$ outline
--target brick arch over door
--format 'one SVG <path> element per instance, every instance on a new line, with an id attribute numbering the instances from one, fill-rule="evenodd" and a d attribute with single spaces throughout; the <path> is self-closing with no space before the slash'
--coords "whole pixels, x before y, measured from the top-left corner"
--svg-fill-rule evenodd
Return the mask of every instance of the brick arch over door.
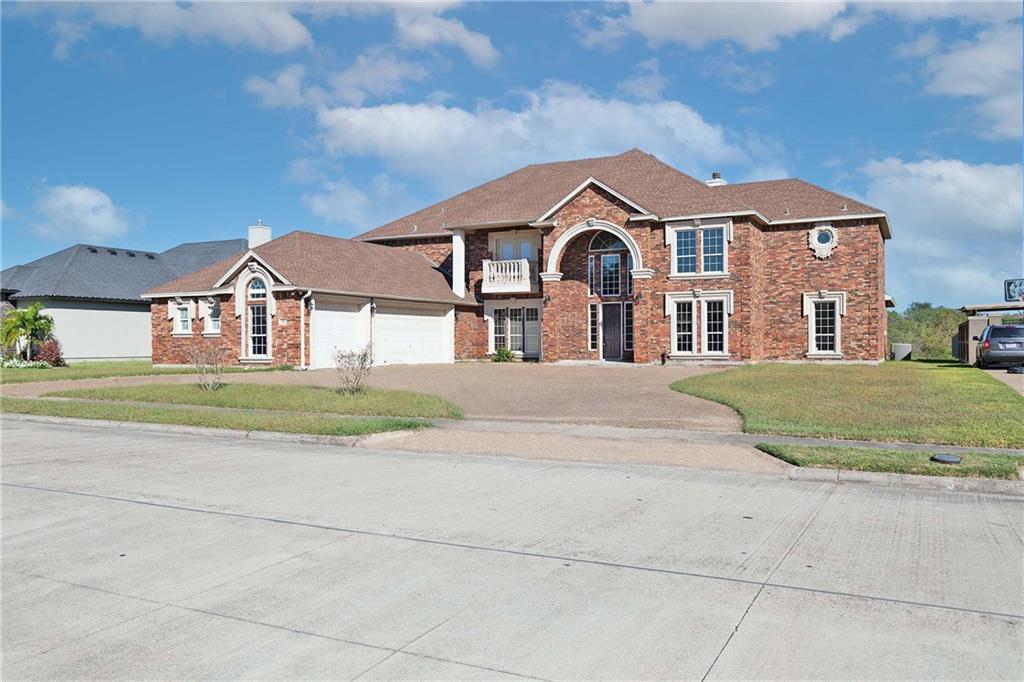
<path id="1" fill-rule="evenodd" d="M 561 257 L 566 247 L 574 238 L 588 231 L 606 231 L 621 239 L 632 256 L 633 266 L 633 272 L 644 271 L 643 260 L 639 247 L 626 230 L 621 227 L 609 222 L 600 220 L 588 220 L 565 231 L 559 236 L 552 247 L 547 260 L 545 272 L 541 273 L 542 277 L 548 279 L 560 279 Z"/>

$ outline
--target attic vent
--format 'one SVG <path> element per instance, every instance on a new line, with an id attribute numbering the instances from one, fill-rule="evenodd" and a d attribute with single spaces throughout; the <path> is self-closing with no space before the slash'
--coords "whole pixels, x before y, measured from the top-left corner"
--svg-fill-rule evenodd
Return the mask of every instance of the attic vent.
<path id="1" fill-rule="evenodd" d="M 154 259 L 154 256 L 151 254 L 146 254 L 146 258 L 152 260 Z"/>
<path id="2" fill-rule="evenodd" d="M 88 247 L 88 251 L 92 253 L 96 253 L 98 252 L 96 248 L 92 247 Z"/>
<path id="3" fill-rule="evenodd" d="M 137 255 L 135 253 L 131 252 L 126 252 L 128 256 L 133 258 Z"/>
<path id="4" fill-rule="evenodd" d="M 112 255 L 117 255 L 117 251 L 113 249 L 107 249 L 108 253 Z"/>
<path id="5" fill-rule="evenodd" d="M 844 211 L 844 212 L 849 210 L 848 206 L 846 202 L 844 202 L 841 210 Z"/>

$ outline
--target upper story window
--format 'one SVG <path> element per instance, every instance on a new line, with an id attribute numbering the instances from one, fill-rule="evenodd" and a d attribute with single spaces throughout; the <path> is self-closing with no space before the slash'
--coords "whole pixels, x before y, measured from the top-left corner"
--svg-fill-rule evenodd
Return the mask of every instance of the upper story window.
<path id="1" fill-rule="evenodd" d="M 603 254 L 601 257 L 601 263 L 600 292 L 602 296 L 618 296 L 621 292 L 621 283 L 620 258 L 619 254 Z"/>
<path id="2" fill-rule="evenodd" d="M 671 275 L 688 277 L 719 276 L 728 275 L 728 243 L 731 237 L 731 225 L 726 224 L 699 226 L 672 226 L 668 228 L 673 236 L 669 241 L 673 248 L 672 271 Z"/>
<path id="3" fill-rule="evenodd" d="M 248 298 L 251 300 L 265 300 L 267 296 L 266 285 L 262 279 L 257 277 L 257 278 L 252 279 L 248 285 Z"/>

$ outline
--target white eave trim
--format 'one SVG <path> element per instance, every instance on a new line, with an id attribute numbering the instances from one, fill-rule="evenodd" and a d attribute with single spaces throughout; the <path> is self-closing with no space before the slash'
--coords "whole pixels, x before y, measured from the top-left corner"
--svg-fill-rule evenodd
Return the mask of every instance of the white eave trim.
<path id="1" fill-rule="evenodd" d="M 399 235 L 389 236 L 365 237 L 367 238 L 358 237 L 354 238 L 355 241 L 372 242 L 384 241 L 417 239 L 430 238 L 438 238 L 442 237 L 447 238 L 451 237 L 451 231 L 444 232 L 424 233 L 412 233 Z M 457 227 L 453 229 L 466 229 Z"/>
<path id="2" fill-rule="evenodd" d="M 789 218 L 774 220 L 769 220 L 756 209 L 741 211 L 698 214 L 661 218 L 661 222 L 670 222 L 744 216 L 754 216 L 768 226 L 849 220 L 886 219 L 886 226 L 882 231 L 885 238 L 891 238 L 891 232 L 888 227 L 888 216 L 884 213 L 842 214 L 829 216 L 820 216 L 800 218 Z M 646 218 L 638 217 L 637 220 Z"/>
<path id="3" fill-rule="evenodd" d="M 180 298 L 187 298 L 204 297 L 224 295 L 229 295 L 233 292 L 231 287 L 226 288 L 186 292 L 148 293 L 141 294 L 140 298 L 150 300 L 157 299 Z"/>
<path id="4" fill-rule="evenodd" d="M 249 250 L 238 259 L 228 270 L 214 285 L 215 288 L 221 287 L 229 281 L 237 272 L 242 267 L 252 258 L 261 264 L 264 268 L 268 272 L 285 285 L 291 285 L 291 283 L 271 266 L 261 257 L 253 251 Z"/>
<path id="5" fill-rule="evenodd" d="M 467 299 L 460 301 L 454 301 L 450 299 L 438 299 L 426 297 L 418 297 L 380 294 L 367 292 L 324 289 L 312 287 L 300 287 L 300 289 L 312 291 L 314 296 L 319 295 L 345 296 L 378 300 L 399 301 L 407 301 L 411 302 L 440 304 L 452 306 L 460 305 L 463 306 L 480 306 L 475 300 Z"/>
<path id="6" fill-rule="evenodd" d="M 593 177 L 589 177 L 546 212 L 538 218 L 536 222 L 539 222 L 547 220 L 582 191 L 591 185 L 595 185 L 619 199 L 633 208 L 640 213 L 649 216 L 651 212 Z"/>

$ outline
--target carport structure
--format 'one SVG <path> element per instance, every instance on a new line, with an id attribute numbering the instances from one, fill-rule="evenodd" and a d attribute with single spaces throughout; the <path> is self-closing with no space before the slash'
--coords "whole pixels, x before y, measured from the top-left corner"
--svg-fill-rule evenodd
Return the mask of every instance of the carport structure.
<path id="1" fill-rule="evenodd" d="M 973 365 L 977 358 L 977 348 L 973 338 L 979 336 L 986 326 L 1002 324 L 1004 314 L 1024 312 L 1024 304 L 1017 302 L 1000 302 L 991 304 L 966 305 L 959 309 L 968 317 L 960 325 L 957 333 L 952 340 L 952 353 L 961 363 Z"/>

